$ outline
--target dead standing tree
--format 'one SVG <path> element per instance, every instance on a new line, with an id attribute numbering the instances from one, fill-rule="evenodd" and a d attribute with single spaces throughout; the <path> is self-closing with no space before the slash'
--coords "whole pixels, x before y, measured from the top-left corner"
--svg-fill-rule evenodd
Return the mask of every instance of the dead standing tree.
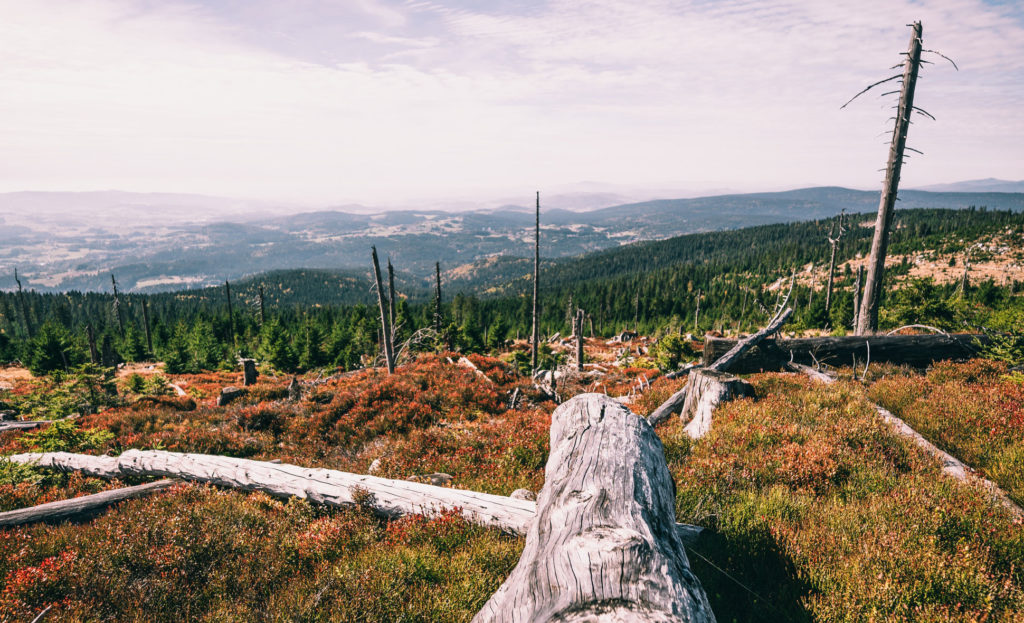
<path id="1" fill-rule="evenodd" d="M 396 293 L 394 279 L 394 271 L 392 263 L 389 256 L 387 264 L 389 287 L 389 316 L 391 328 L 391 335 L 393 336 L 397 333 L 396 320 Z"/>
<path id="2" fill-rule="evenodd" d="M 382 282 L 378 257 L 376 247 L 372 246 L 372 259 L 375 283 L 377 290 L 383 336 L 383 347 L 387 369 L 389 374 L 393 374 L 395 370 L 395 363 L 392 339 L 391 326 L 389 320 L 389 306 L 385 299 L 385 295 Z"/>
<path id="3" fill-rule="evenodd" d="M 845 208 L 841 212 L 838 223 L 838 232 L 836 232 L 836 224 L 834 221 L 827 238 L 831 248 L 830 261 L 826 291 L 826 296 L 825 309 L 826 313 L 830 311 L 831 307 L 834 280 L 836 260 L 838 246 L 845 232 L 844 225 Z"/>
<path id="4" fill-rule="evenodd" d="M 538 288 L 539 268 L 539 212 L 540 208 L 539 191 L 536 191 L 536 198 L 535 227 L 535 249 L 533 283 L 532 320 L 531 347 L 531 370 L 535 373 L 538 368 L 539 322 L 538 311 L 538 298 L 539 292 Z"/>
<path id="5" fill-rule="evenodd" d="M 26 331 L 29 338 L 32 338 L 34 334 L 34 329 L 29 314 L 21 282 L 16 267 L 14 270 L 14 278 L 16 282 L 18 290 L 18 295 L 19 303 L 23 317 Z"/>
<path id="6" fill-rule="evenodd" d="M 435 269 L 436 284 L 435 297 L 435 304 L 433 324 L 435 332 L 440 336 L 442 321 L 442 304 L 441 281 L 439 262 L 435 262 Z"/>
<path id="7" fill-rule="evenodd" d="M 235 332 L 234 320 L 230 286 L 228 281 L 225 281 L 225 289 L 229 321 L 229 331 L 233 347 L 237 347 Z"/>
<path id="8" fill-rule="evenodd" d="M 942 55 L 932 50 L 922 50 L 922 24 L 916 21 L 911 26 L 912 36 L 903 66 L 903 72 L 870 85 L 841 107 L 843 108 L 862 94 L 874 87 L 899 78 L 902 84 L 890 146 L 886 174 L 879 205 L 865 283 L 855 331 L 855 335 L 863 335 L 877 330 L 879 306 L 881 297 L 885 261 L 893 212 L 897 198 L 900 175 L 906 149 L 915 150 L 905 146 L 912 114 L 916 112 L 933 119 L 931 114 L 913 105 L 916 84 L 922 62 L 922 53 L 926 51 Z"/>
<path id="9" fill-rule="evenodd" d="M 113 292 L 113 310 L 117 320 L 119 328 L 119 332 L 122 338 L 124 337 L 124 326 L 123 315 L 119 298 L 119 294 L 115 276 L 111 273 L 111 277 Z"/>

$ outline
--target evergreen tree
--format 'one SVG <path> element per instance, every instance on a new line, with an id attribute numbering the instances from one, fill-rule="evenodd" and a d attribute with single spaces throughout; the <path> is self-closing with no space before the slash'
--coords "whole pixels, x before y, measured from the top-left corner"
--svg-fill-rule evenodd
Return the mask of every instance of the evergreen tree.
<path id="1" fill-rule="evenodd" d="M 68 370 L 84 362 L 84 354 L 64 327 L 51 320 L 42 325 L 31 343 L 28 359 L 27 366 L 34 375 L 41 375 L 60 370 Z"/>
<path id="2" fill-rule="evenodd" d="M 258 352 L 261 359 L 276 369 L 285 372 L 292 372 L 296 370 L 297 364 L 297 358 L 290 344 L 286 333 L 279 319 L 275 318 L 265 324 L 261 333 L 260 344 Z"/>

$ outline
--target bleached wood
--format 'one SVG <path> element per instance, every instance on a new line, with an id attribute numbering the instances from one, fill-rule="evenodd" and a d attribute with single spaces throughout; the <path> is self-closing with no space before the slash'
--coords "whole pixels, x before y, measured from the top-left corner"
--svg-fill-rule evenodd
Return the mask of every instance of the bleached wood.
<path id="1" fill-rule="evenodd" d="M 447 508 L 462 507 L 464 517 L 477 524 L 502 530 L 515 535 L 525 535 L 536 512 L 536 502 L 433 485 L 354 474 L 333 470 L 304 468 L 293 465 L 209 455 L 137 450 L 128 450 L 119 457 L 85 455 L 63 452 L 18 454 L 5 457 L 14 462 L 63 471 L 79 471 L 87 475 L 109 479 L 129 476 L 166 476 L 249 491 L 260 491 L 280 498 L 297 497 L 328 506 L 341 507 L 354 505 L 353 494 L 358 490 L 373 494 L 373 498 L 362 500 L 380 514 L 390 517 L 413 513 L 433 514 Z M 677 523 L 677 531 L 684 544 L 694 543 L 703 528 Z"/>
<path id="2" fill-rule="evenodd" d="M 680 409 L 685 402 L 688 391 L 688 386 L 685 386 L 673 394 L 647 417 L 647 421 L 651 426 L 655 426 L 666 420 L 678 409 Z"/>
<path id="3" fill-rule="evenodd" d="M 713 412 L 720 403 L 742 396 L 752 395 L 752 389 L 748 383 L 730 374 L 709 369 L 691 371 L 686 388 L 687 394 L 681 413 L 681 420 L 690 420 L 683 430 L 693 439 L 699 439 L 711 430 Z"/>
<path id="4" fill-rule="evenodd" d="M 981 476 L 969 466 L 936 446 L 901 419 L 883 407 L 875 403 L 869 403 L 883 420 L 899 435 L 909 440 L 939 461 L 943 473 L 962 482 L 975 484 L 983 488 L 993 500 L 1005 507 L 1018 521 L 1024 521 L 1024 510 L 1017 504 L 995 483 Z M 801 371 L 815 379 L 826 384 L 835 383 L 835 378 L 822 374 L 813 374 L 814 370 L 805 366 Z"/>
<path id="5" fill-rule="evenodd" d="M 472 621 L 476 623 L 567 621 L 644 621 L 673 622 L 714 620 L 706 595 L 691 570 L 674 522 L 674 487 L 666 465 L 660 440 L 647 422 L 604 394 L 582 394 L 560 406 L 552 415 L 551 450 L 546 469 L 546 483 L 539 496 L 537 517 L 530 525 L 521 559 L 509 577 Z"/>
<path id="6" fill-rule="evenodd" d="M 178 481 L 165 479 L 155 482 L 112 490 L 65 500 L 56 501 L 20 509 L 0 513 L 0 528 L 46 521 L 57 521 L 85 515 L 127 499 L 131 499 L 151 494 L 174 485 Z"/>
<path id="7" fill-rule="evenodd" d="M 721 356 L 707 367 L 708 370 L 719 371 L 726 371 L 749 350 L 768 337 L 780 330 L 782 326 L 794 312 L 790 307 L 781 312 L 765 327 L 755 333 L 739 341 L 727 352 Z"/>

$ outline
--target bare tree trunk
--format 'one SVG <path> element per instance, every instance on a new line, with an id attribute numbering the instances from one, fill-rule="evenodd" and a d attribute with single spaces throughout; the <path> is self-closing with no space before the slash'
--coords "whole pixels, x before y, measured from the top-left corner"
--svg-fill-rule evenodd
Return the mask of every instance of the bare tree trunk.
<path id="1" fill-rule="evenodd" d="M 728 373 L 705 369 L 699 369 L 691 372 L 688 380 L 686 398 L 682 408 L 681 419 L 689 421 L 684 430 L 693 439 L 700 439 L 711 429 L 712 417 L 715 408 L 722 402 L 726 402 L 738 397 L 753 395 L 753 389 L 748 383 Z"/>
<path id="2" fill-rule="evenodd" d="M 831 248 L 831 252 L 826 293 L 826 298 L 825 309 L 826 313 L 830 311 L 831 307 L 834 279 L 836 260 L 838 245 L 842 238 L 844 233 L 843 221 L 845 214 L 845 209 L 841 212 L 838 224 L 838 234 L 833 238 L 834 229 L 830 231 L 828 238 Z M 835 223 L 833 223 L 833 228 L 835 227 Z"/>
<path id="3" fill-rule="evenodd" d="M 230 286 L 228 281 L 225 281 L 225 288 L 229 320 L 229 331 L 233 347 L 237 346 L 235 335 L 235 330 L 232 304 Z"/>
<path id="4" fill-rule="evenodd" d="M 905 65 L 898 112 L 891 142 L 885 180 L 881 196 L 868 265 L 868 270 L 855 335 L 862 335 L 875 331 L 877 326 L 889 232 L 897 194 L 913 103 L 914 93 L 922 54 L 922 24 L 916 21 L 912 26 L 912 35 Z"/>
<path id="5" fill-rule="evenodd" d="M 715 621 L 706 594 L 692 570 L 675 526 L 674 486 L 666 464 L 662 445 L 652 427 L 644 420 L 604 394 L 581 394 L 559 407 L 552 415 L 551 450 L 546 469 L 546 484 L 538 497 L 536 518 L 530 523 L 521 559 L 511 574 L 473 619 L 474 623 L 621 621 L 672 623 Z"/>
<path id="6" fill-rule="evenodd" d="M 91 324 L 87 324 L 86 329 L 87 338 L 90 354 L 90 362 L 95 365 L 99 363 L 100 361 L 96 345 L 95 337 L 93 328 Z"/>
<path id="7" fill-rule="evenodd" d="M 578 309 L 575 321 L 576 344 L 577 372 L 583 372 L 584 368 L 584 340 L 583 333 L 584 313 L 582 309 Z"/>
<path id="8" fill-rule="evenodd" d="M 264 290 L 262 283 L 258 288 L 259 317 L 260 321 L 261 328 L 265 322 Z"/>
<path id="9" fill-rule="evenodd" d="M 702 292 L 699 288 L 697 295 L 695 315 L 694 322 L 694 333 L 696 334 L 698 331 L 698 323 L 700 311 L 700 304 Z"/>
<path id="10" fill-rule="evenodd" d="M 435 333 L 440 334 L 442 327 L 442 304 L 441 281 L 439 262 L 435 262 L 435 269 L 436 282 L 435 299 L 434 322 Z"/>
<path id="11" fill-rule="evenodd" d="M 17 284 L 19 302 L 24 320 L 26 333 L 30 339 L 34 336 L 34 328 L 30 318 L 26 301 L 24 295 L 21 282 L 15 267 L 14 272 L 14 277 Z"/>
<path id="12" fill-rule="evenodd" d="M 150 357 L 154 357 L 155 355 L 153 347 L 148 309 L 148 303 L 146 298 L 143 298 L 142 302 L 143 318 L 148 351 Z"/>
<path id="13" fill-rule="evenodd" d="M 536 196 L 535 231 L 535 257 L 533 283 L 532 322 L 531 345 L 531 368 L 534 373 L 538 368 L 539 325 L 538 308 L 538 302 L 539 290 L 538 286 L 539 274 L 539 212 L 540 208 L 539 191 L 537 191 Z"/>
<path id="14" fill-rule="evenodd" d="M 859 265 L 857 269 L 857 274 L 854 288 L 853 311 L 853 323 L 852 327 L 854 330 L 858 326 L 859 320 L 863 278 L 864 269 L 863 265 Z"/>
<path id="15" fill-rule="evenodd" d="M 121 337 L 124 338 L 124 330 L 123 313 L 121 307 L 117 285 L 115 277 L 112 273 L 111 278 L 113 290 L 114 306 L 114 311 L 118 324 Z"/>
<path id="16" fill-rule="evenodd" d="M 387 264 L 389 287 L 389 313 L 392 337 L 396 334 L 396 294 L 394 280 L 394 270 L 389 256 Z"/>
<path id="17" fill-rule="evenodd" d="M 377 252 L 375 246 L 371 246 L 374 275 L 376 284 L 382 329 L 382 337 L 383 347 L 387 369 L 389 374 L 394 374 L 395 368 L 393 346 L 391 338 L 390 324 L 388 314 L 388 307 L 385 297 L 380 270 Z"/>

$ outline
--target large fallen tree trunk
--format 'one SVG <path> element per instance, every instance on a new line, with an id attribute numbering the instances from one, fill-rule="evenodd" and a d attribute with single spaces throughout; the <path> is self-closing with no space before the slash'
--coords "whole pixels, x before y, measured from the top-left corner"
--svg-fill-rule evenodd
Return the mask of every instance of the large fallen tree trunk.
<path id="1" fill-rule="evenodd" d="M 537 510 L 534 502 L 475 492 L 325 469 L 311 468 L 219 456 L 158 451 L 128 450 L 118 457 L 94 456 L 59 452 L 12 455 L 8 459 L 21 463 L 33 463 L 40 467 L 70 471 L 79 471 L 87 475 L 105 478 L 122 478 L 128 476 L 151 476 L 170 477 L 251 491 L 260 491 L 278 497 L 297 497 L 328 506 L 340 507 L 361 504 L 369 507 L 382 516 L 393 517 L 416 513 L 433 515 L 445 508 L 460 508 L 463 516 L 472 521 L 516 534 L 522 534 Z"/>
<path id="2" fill-rule="evenodd" d="M 170 487 L 179 482 L 169 479 L 130 487 L 126 487 L 70 499 L 51 502 L 27 508 L 19 509 L 0 513 L 0 527 L 8 527 L 45 521 L 59 521 L 89 515 L 124 500 L 145 496 Z"/>
<path id="3" fill-rule="evenodd" d="M 692 439 L 699 439 L 710 431 L 713 411 L 722 402 L 733 400 L 734 398 L 753 395 L 753 388 L 746 382 L 730 374 L 709 369 L 694 370 L 690 375 L 686 389 L 687 396 L 680 415 L 683 421 L 690 419 L 684 430 Z"/>
<path id="4" fill-rule="evenodd" d="M 1018 505 L 995 483 L 981 476 L 966 464 L 934 445 L 900 418 L 878 404 L 870 403 L 882 419 L 893 428 L 896 433 L 912 442 L 941 463 L 943 473 L 962 482 L 975 484 L 982 487 L 992 499 L 1006 508 L 1017 520 L 1024 520 L 1024 510 Z M 807 366 L 793 365 L 792 369 L 806 374 L 817 381 L 827 384 L 833 383 L 835 379 Z"/>
<path id="5" fill-rule="evenodd" d="M 166 476 L 248 491 L 260 491 L 280 498 L 297 497 L 328 506 L 344 507 L 362 504 L 380 515 L 391 518 L 407 514 L 435 515 L 444 509 L 459 508 L 466 520 L 520 536 L 525 535 L 537 508 L 534 501 L 437 486 L 409 481 L 388 479 L 325 469 L 305 468 L 293 465 L 209 455 L 136 450 L 129 450 L 118 457 L 85 455 L 62 452 L 17 454 L 5 458 L 14 462 L 63 471 L 79 471 L 86 475 L 109 479 L 130 476 Z M 699 526 L 680 524 L 676 526 L 679 537 L 687 544 L 695 543 L 702 530 Z"/>
<path id="6" fill-rule="evenodd" d="M 748 351 L 734 362 L 730 369 L 735 373 L 747 373 L 782 370 L 789 361 L 806 365 L 826 364 L 832 366 L 850 365 L 867 361 L 910 365 L 916 367 L 926 367 L 934 361 L 974 357 L 988 340 L 983 334 L 959 334 L 943 335 L 925 334 L 921 335 L 909 335 L 803 338 L 766 342 Z M 705 341 L 704 362 L 713 362 L 736 345 L 735 339 L 709 338 Z"/>
<path id="7" fill-rule="evenodd" d="M 474 618 L 474 623 L 507 622 L 633 621 L 686 622 L 714 621 L 705 592 L 692 572 L 674 523 L 674 488 L 657 435 L 647 422 L 604 394 L 581 394 L 559 407 L 552 415 L 551 450 L 546 469 L 546 484 L 539 497 L 537 518 L 531 522 L 522 556 L 509 577 Z"/>

